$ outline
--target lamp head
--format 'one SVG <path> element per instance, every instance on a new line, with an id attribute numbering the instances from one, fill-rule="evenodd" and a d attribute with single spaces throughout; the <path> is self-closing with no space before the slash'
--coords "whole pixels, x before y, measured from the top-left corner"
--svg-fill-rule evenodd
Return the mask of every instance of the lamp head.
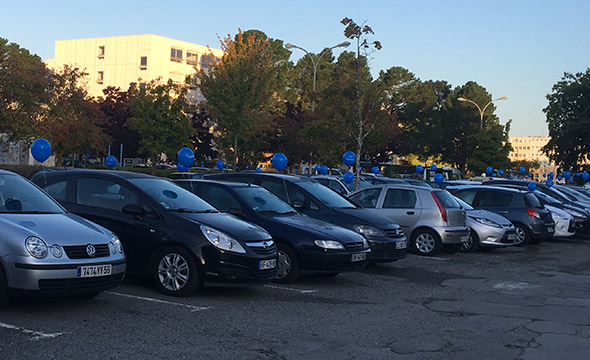
<path id="1" fill-rule="evenodd" d="M 286 43 L 284 46 L 289 49 L 295 48 L 298 47 L 290 43 Z"/>

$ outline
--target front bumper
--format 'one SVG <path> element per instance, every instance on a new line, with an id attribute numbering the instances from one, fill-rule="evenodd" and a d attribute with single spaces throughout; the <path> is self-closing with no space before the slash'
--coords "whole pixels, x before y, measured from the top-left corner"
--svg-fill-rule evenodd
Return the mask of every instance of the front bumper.
<path id="1" fill-rule="evenodd" d="M 270 269 L 258 269 L 261 261 L 274 259 L 278 264 L 278 254 L 277 256 L 276 246 L 262 254 L 258 254 L 248 251 L 244 254 L 234 253 L 216 249 L 217 248 L 210 247 L 203 249 L 202 260 L 202 265 L 204 269 L 205 278 L 203 280 L 204 284 L 210 286 L 238 286 L 259 285 L 268 283 L 276 277 L 277 267 Z"/>
<path id="2" fill-rule="evenodd" d="M 509 246 L 513 245 L 516 238 L 516 234 L 514 226 L 511 223 L 510 226 L 504 225 L 500 228 L 479 223 L 474 221 L 470 225 L 477 235 L 479 239 L 480 245 L 487 246 Z"/>
<path id="3" fill-rule="evenodd" d="M 352 271 L 364 269 L 371 258 L 373 252 L 369 249 L 347 250 L 332 250 L 324 249 L 316 246 L 314 247 L 307 247 L 300 250 L 301 270 L 303 271 L 320 272 L 335 272 Z M 365 253 L 365 260 L 357 261 L 352 261 L 353 254 L 360 254 Z"/>
<path id="4" fill-rule="evenodd" d="M 557 219 L 556 223 L 555 224 L 555 231 L 553 235 L 555 237 L 568 237 L 573 236 L 576 232 L 575 227 L 575 223 L 573 219 L 571 221 L 567 219 Z"/>
<path id="5" fill-rule="evenodd" d="M 366 237 L 371 250 L 370 263 L 381 263 L 397 261 L 397 260 L 405 258 L 407 254 L 407 242 L 405 236 L 399 237 L 392 237 L 383 236 L 379 237 Z"/>

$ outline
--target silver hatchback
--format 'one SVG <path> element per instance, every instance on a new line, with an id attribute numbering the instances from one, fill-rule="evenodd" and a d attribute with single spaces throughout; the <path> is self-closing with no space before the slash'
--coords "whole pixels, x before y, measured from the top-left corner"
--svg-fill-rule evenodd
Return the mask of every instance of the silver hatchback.
<path id="1" fill-rule="evenodd" d="M 126 259 L 119 240 L 115 234 L 104 228 L 80 217 L 65 211 L 60 205 L 29 181 L 16 174 L 0 169 L 0 306 L 8 303 L 12 295 L 22 295 L 32 293 L 46 295 L 70 295 L 93 296 L 104 290 L 116 287 L 123 279 L 126 268 Z"/>
<path id="2" fill-rule="evenodd" d="M 382 184 L 363 189 L 353 193 L 349 197 L 353 202 L 378 214 L 389 217 L 401 226 L 405 234 L 410 239 L 409 246 L 422 255 L 434 255 L 445 245 L 458 249 L 464 243 L 468 241 L 470 232 L 466 224 L 466 214 L 451 194 L 444 190 L 407 185 L 389 184 Z"/>

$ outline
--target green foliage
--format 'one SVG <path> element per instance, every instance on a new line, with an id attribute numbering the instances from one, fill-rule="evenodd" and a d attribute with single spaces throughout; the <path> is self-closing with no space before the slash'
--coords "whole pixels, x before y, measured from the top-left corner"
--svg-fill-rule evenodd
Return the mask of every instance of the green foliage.
<path id="1" fill-rule="evenodd" d="M 154 164 L 161 160 L 161 155 L 165 154 L 168 158 L 175 159 L 179 149 L 190 144 L 189 139 L 193 132 L 190 122 L 190 118 L 187 114 L 188 104 L 185 99 L 187 88 L 184 84 L 176 84 L 171 80 L 164 84 L 154 80 L 140 86 L 135 85 L 130 88 L 130 94 L 132 98 L 131 105 L 134 116 L 127 121 L 127 126 L 141 136 L 139 151 L 147 153 L 152 160 Z"/>
<path id="2" fill-rule="evenodd" d="M 552 89 L 552 93 L 547 95 L 548 105 L 544 110 L 551 139 L 543 150 L 549 158 L 555 161 L 564 169 L 572 169 L 579 168 L 579 164 L 587 160 L 590 152 L 590 67 L 585 72 L 575 74 L 565 73 L 561 81 L 555 84 Z"/>

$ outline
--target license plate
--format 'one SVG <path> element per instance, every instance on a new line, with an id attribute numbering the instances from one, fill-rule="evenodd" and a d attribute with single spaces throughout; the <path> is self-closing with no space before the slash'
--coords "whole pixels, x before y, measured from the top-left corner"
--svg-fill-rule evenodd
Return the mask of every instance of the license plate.
<path id="1" fill-rule="evenodd" d="M 554 232 L 554 228 L 552 227 L 547 227 L 547 231 L 550 232 Z"/>
<path id="2" fill-rule="evenodd" d="M 400 242 L 397 242 L 395 246 L 396 249 L 405 249 L 407 246 L 406 242 L 404 241 Z"/>
<path id="3" fill-rule="evenodd" d="M 460 242 L 465 243 L 463 242 L 468 242 L 469 238 L 469 236 L 467 235 L 463 236 L 460 237 Z"/>
<path id="4" fill-rule="evenodd" d="M 263 260 L 259 261 L 258 269 L 261 270 L 272 269 L 276 267 L 276 259 L 271 259 L 273 260 Z"/>
<path id="5" fill-rule="evenodd" d="M 354 262 L 366 260 L 366 253 L 356 253 L 351 255 L 351 262 Z"/>
<path id="6" fill-rule="evenodd" d="M 112 267 L 111 263 L 106 265 L 79 266 L 77 269 L 77 277 L 85 278 L 90 277 L 95 277 L 106 276 L 111 275 Z"/>
<path id="7" fill-rule="evenodd" d="M 515 240 L 516 236 L 514 233 L 511 233 L 507 234 L 507 240 Z"/>

